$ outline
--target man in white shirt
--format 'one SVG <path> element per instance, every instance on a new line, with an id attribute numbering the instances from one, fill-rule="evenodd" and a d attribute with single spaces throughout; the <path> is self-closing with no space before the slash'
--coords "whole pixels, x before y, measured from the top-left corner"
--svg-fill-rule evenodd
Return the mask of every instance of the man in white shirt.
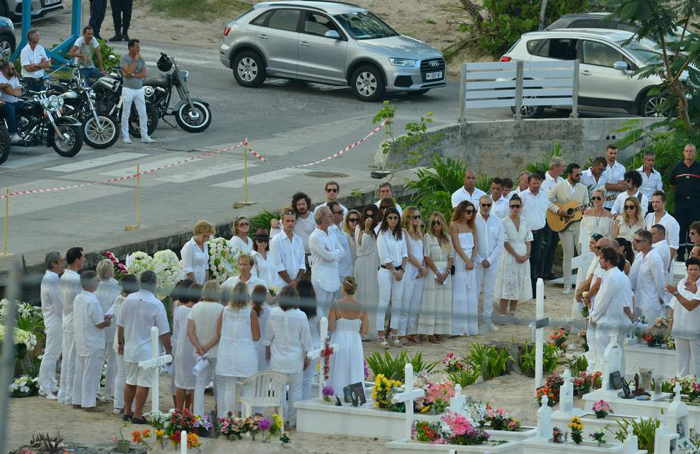
<path id="1" fill-rule="evenodd" d="M 99 78 L 104 69 L 98 39 L 94 36 L 95 32 L 92 26 L 88 25 L 83 28 L 82 36 L 78 37 L 71 48 L 68 55 L 75 58 L 75 62 L 78 66 L 81 77 L 87 81 L 92 82 Z"/>
<path id="2" fill-rule="evenodd" d="M 677 285 L 667 285 L 667 289 L 673 296 L 672 306 L 673 310 L 673 324 L 671 333 L 675 340 L 677 356 L 677 366 L 676 376 L 682 377 L 692 375 L 697 377 L 700 372 L 700 309 L 700 288 L 699 284 L 700 270 L 700 259 L 691 258 L 686 261 L 686 277 L 680 280 Z"/>
<path id="3" fill-rule="evenodd" d="M 158 330 L 160 342 L 168 355 L 172 352 L 169 323 L 163 303 L 156 298 L 157 278 L 153 271 L 148 270 L 141 273 L 140 279 L 141 289 L 137 292 L 130 294 L 123 303 L 119 316 L 117 333 L 118 339 L 118 354 L 123 355 L 126 372 L 126 383 L 124 391 L 124 412 L 123 419 L 134 424 L 147 424 L 143 415 L 143 408 L 153 381 L 153 371 L 139 367 L 139 362 L 147 360 L 152 358 L 151 345 L 151 328 L 155 326 Z"/>
<path id="4" fill-rule="evenodd" d="M 314 217 L 311 211 L 311 200 L 308 195 L 302 192 L 296 192 L 292 198 L 292 209 L 296 215 L 296 220 L 294 228 L 294 232 L 302 241 L 304 248 L 305 254 L 309 255 L 308 242 L 309 236 L 316 226 Z"/>
<path id="5" fill-rule="evenodd" d="M 509 200 L 502 196 L 503 186 L 503 180 L 497 177 L 491 180 L 490 187 L 490 197 L 493 202 L 493 206 L 490 213 L 501 219 L 504 219 L 508 213 L 509 209 L 508 206 Z"/>
<path id="6" fill-rule="evenodd" d="M 632 170 L 625 173 L 624 180 L 627 189 L 619 194 L 616 199 L 611 210 L 611 215 L 618 215 L 623 214 L 624 204 L 629 197 L 635 197 L 639 202 L 642 213 L 645 213 L 649 203 L 649 201 L 640 189 L 642 182 L 642 178 L 639 172 Z"/>
<path id="7" fill-rule="evenodd" d="M 606 160 L 607 166 L 605 170 L 605 176 L 606 180 L 605 187 L 607 195 L 604 207 L 609 210 L 612 209 L 613 204 L 619 193 L 627 189 L 624 180 L 624 175 L 626 171 L 625 167 L 620 163 L 616 159 L 618 152 L 618 148 L 613 145 L 608 145 L 606 152 Z"/>
<path id="8" fill-rule="evenodd" d="M 85 261 L 82 248 L 75 247 L 67 250 L 66 257 L 67 267 L 60 279 L 60 287 L 63 301 L 62 334 L 62 355 L 60 384 L 58 398 L 59 402 L 68 405 L 72 404 L 74 397 L 72 391 L 76 383 L 75 371 L 78 361 L 75 350 L 73 312 L 73 302 L 76 296 L 81 290 L 79 271 L 83 268 Z"/>
<path id="9" fill-rule="evenodd" d="M 650 230 L 652 237 L 652 248 L 658 251 L 664 263 L 664 268 L 667 273 L 670 272 L 671 260 L 671 251 L 666 238 L 666 232 L 665 227 L 661 224 L 655 224 Z"/>
<path id="10" fill-rule="evenodd" d="M 554 254 L 556 250 L 559 239 L 558 233 L 551 230 L 545 222 L 544 254 L 543 259 L 544 267 L 542 271 L 544 280 L 551 280 L 555 278 L 552 272 L 552 266 L 554 259 Z M 565 169 L 565 163 L 563 159 L 555 156 L 550 160 L 549 169 L 545 174 L 544 179 L 541 184 L 540 190 L 548 197 L 549 193 L 554 186 L 560 182 L 565 181 L 561 176 Z"/>
<path id="11" fill-rule="evenodd" d="M 545 277 L 545 265 L 544 260 L 547 235 L 546 213 L 550 204 L 547 194 L 541 189 L 542 179 L 541 175 L 537 174 L 533 174 L 528 177 L 529 188 L 519 193 L 523 206 L 522 213 L 528 226 L 531 230 L 533 235 L 533 239 L 530 258 L 531 278 L 533 295 L 536 295 L 536 279 Z"/>
<path id="12" fill-rule="evenodd" d="M 463 186 L 452 194 L 451 199 L 452 207 L 455 208 L 461 202 L 466 200 L 471 202 L 475 207 L 478 206 L 481 196 L 485 195 L 485 192 L 476 187 L 476 176 L 472 170 L 467 170 L 464 175 Z"/>
<path id="13" fill-rule="evenodd" d="M 17 128 L 16 113 L 24 104 L 20 97 L 22 96 L 22 88 L 19 80 L 16 74 L 14 66 L 8 62 L 2 62 L 0 65 L 0 101 L 2 101 L 2 108 L 7 124 L 7 129 L 10 136 L 11 143 L 17 143 L 21 140 L 17 132 Z"/>
<path id="14" fill-rule="evenodd" d="M 325 184 L 324 189 L 326 196 L 326 201 L 317 206 L 314 211 L 314 215 L 318 210 L 318 209 L 324 206 L 327 206 L 327 203 L 330 202 L 337 201 L 339 194 L 339 184 L 334 181 L 330 181 Z M 340 205 L 343 211 L 343 217 L 347 216 L 348 209 L 340 203 Z"/>
<path id="15" fill-rule="evenodd" d="M 295 234 L 295 227 L 296 217 L 294 211 L 288 209 L 282 213 L 282 231 L 273 237 L 270 243 L 270 249 L 269 253 L 270 261 L 276 273 L 276 277 L 272 287 L 279 289 L 288 285 L 296 287 L 306 269 L 305 262 L 304 247 L 301 238 Z"/>
<path id="16" fill-rule="evenodd" d="M 653 211 L 647 214 L 644 220 L 646 229 L 650 230 L 654 225 L 659 224 L 663 225 L 666 230 L 666 239 L 671 250 L 671 260 L 675 260 L 679 246 L 680 234 L 680 226 L 678 222 L 670 213 L 666 212 L 665 207 L 666 198 L 665 193 L 661 191 L 657 191 L 652 196 L 651 203 Z"/>
<path id="17" fill-rule="evenodd" d="M 516 190 L 504 195 L 509 199 L 515 194 L 519 194 L 529 188 L 529 181 L 530 173 L 527 171 L 522 171 L 518 177 L 518 186 Z"/>
<path id="18" fill-rule="evenodd" d="M 327 316 L 331 304 L 340 288 L 340 281 L 338 269 L 339 261 L 343 255 L 343 252 L 333 235 L 328 231 L 333 222 L 333 215 L 329 207 L 319 207 L 315 213 L 317 227 L 309 238 L 309 246 L 311 253 L 311 279 L 318 304 L 319 316 Z M 335 209 L 340 208 L 334 204 Z"/>
<path id="19" fill-rule="evenodd" d="M 50 252 L 45 256 L 46 271 L 42 279 L 40 288 L 41 308 L 44 322 L 46 337 L 44 355 L 41 361 L 38 379 L 39 385 L 39 394 L 50 400 L 57 400 L 58 384 L 56 378 L 57 365 L 62 349 L 62 330 L 63 304 L 60 286 L 60 276 L 65 270 L 65 261 L 58 252 Z"/>
<path id="20" fill-rule="evenodd" d="M 640 230 L 635 233 L 633 244 L 637 253 L 630 272 L 637 310 L 646 320 L 648 324 L 653 325 L 658 317 L 663 316 L 662 298 L 665 290 L 666 278 L 663 260 L 657 250 L 652 249 L 652 234 L 646 230 Z"/>
<path id="21" fill-rule="evenodd" d="M 640 173 L 642 179 L 642 183 L 639 190 L 646 196 L 647 200 L 651 200 L 652 195 L 657 191 L 663 191 L 662 175 L 654 168 L 655 160 L 655 154 L 651 151 L 644 152 L 643 161 L 643 165 L 636 170 Z M 642 212 L 651 211 L 651 206 L 642 206 Z"/>
<path id="22" fill-rule="evenodd" d="M 105 315 L 95 292 L 97 288 L 98 280 L 95 271 L 86 271 L 81 274 L 80 280 L 83 291 L 77 295 L 74 301 L 74 317 L 76 352 L 79 358 L 79 365 L 77 369 L 81 378 L 80 391 L 80 407 L 89 411 L 96 411 L 96 398 L 102 372 L 102 366 L 104 362 L 106 341 L 104 328 L 111 324 L 112 315 Z"/>
<path id="23" fill-rule="evenodd" d="M 245 282 L 249 296 L 257 285 L 261 285 L 267 288 L 267 286 L 264 281 L 255 276 L 253 276 L 251 272 L 253 267 L 254 262 L 251 255 L 241 254 L 238 258 L 237 262 L 239 275 L 230 277 L 221 284 L 221 290 L 227 289 L 232 290 L 240 282 Z"/>
<path id="24" fill-rule="evenodd" d="M 333 222 L 328 230 L 335 240 L 337 244 L 343 253 L 338 262 L 338 273 L 341 282 L 346 277 L 354 275 L 354 268 L 353 253 L 348 236 L 343 230 L 343 212 L 338 202 L 329 202 L 327 206 L 330 210 L 333 216 Z"/>
<path id="25" fill-rule="evenodd" d="M 497 330 L 492 320 L 493 306 L 495 300 L 494 295 L 498 266 L 504 247 L 504 229 L 501 219 L 491 214 L 492 202 L 491 198 L 485 194 L 480 200 L 480 209 L 476 219 L 476 226 L 478 242 L 478 250 L 479 254 L 475 261 L 477 273 L 477 287 L 480 291 L 481 297 L 483 326 L 488 330 L 495 331 Z"/>
<path id="26" fill-rule="evenodd" d="M 389 199 L 393 201 L 395 207 L 399 213 L 400 216 L 403 216 L 402 210 L 400 206 L 395 202 L 393 195 L 392 187 L 390 183 L 386 182 L 380 185 L 378 189 L 378 194 L 379 200 L 374 204 L 379 208 L 382 200 Z"/>
<path id="27" fill-rule="evenodd" d="M 45 75 L 45 70 L 50 68 L 51 62 L 47 55 L 43 46 L 39 44 L 40 36 L 38 30 L 32 29 L 27 34 L 28 44 L 21 50 L 20 59 L 22 67 L 22 74 L 27 89 L 34 91 L 41 91 L 45 87 L 42 79 Z"/>
<path id="28" fill-rule="evenodd" d="M 595 158 L 592 163 L 590 168 L 583 171 L 581 178 L 581 183 L 587 187 L 590 196 L 595 189 L 605 189 L 605 185 L 607 180 L 604 171 L 607 163 L 604 157 L 600 156 Z"/>

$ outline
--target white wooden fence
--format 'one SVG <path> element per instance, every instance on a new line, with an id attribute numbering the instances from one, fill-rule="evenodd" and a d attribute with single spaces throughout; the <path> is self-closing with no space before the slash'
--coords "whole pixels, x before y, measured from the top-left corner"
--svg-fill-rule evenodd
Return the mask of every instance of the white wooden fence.
<path id="1" fill-rule="evenodd" d="M 522 119 L 522 107 L 551 106 L 572 107 L 572 117 L 578 117 L 578 82 L 579 64 L 577 60 L 569 61 L 555 61 L 527 62 L 520 61 L 502 62 L 466 63 L 462 65 L 461 72 L 460 99 L 460 122 L 466 121 L 466 109 L 509 107 L 514 108 L 516 119 Z"/>

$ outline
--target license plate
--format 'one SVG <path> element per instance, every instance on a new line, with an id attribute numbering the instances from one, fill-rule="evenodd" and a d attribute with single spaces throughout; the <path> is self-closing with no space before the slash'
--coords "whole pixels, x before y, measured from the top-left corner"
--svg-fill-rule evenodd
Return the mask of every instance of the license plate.
<path id="1" fill-rule="evenodd" d="M 429 72 L 425 73 L 425 79 L 426 81 L 435 80 L 439 80 L 443 79 L 443 71 L 436 71 L 434 72 Z"/>

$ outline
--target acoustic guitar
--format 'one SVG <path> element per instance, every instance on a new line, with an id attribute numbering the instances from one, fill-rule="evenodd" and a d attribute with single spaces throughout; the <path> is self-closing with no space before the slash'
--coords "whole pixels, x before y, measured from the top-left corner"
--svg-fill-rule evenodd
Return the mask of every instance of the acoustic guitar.
<path id="1" fill-rule="evenodd" d="M 572 223 L 580 221 L 582 218 L 585 206 L 579 205 L 577 201 L 573 201 L 562 204 L 555 204 L 561 209 L 565 211 L 566 215 L 561 215 L 548 210 L 547 213 L 547 223 L 552 231 L 559 232 L 566 230 Z"/>

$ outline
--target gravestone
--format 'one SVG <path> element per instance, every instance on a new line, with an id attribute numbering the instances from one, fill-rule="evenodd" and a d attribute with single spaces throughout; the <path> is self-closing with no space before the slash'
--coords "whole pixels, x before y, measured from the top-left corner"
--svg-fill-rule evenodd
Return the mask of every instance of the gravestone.
<path id="1" fill-rule="evenodd" d="M 553 411 L 548 404 L 549 400 L 547 394 L 541 397 L 541 405 L 537 413 L 537 433 L 536 438 L 547 441 L 551 438 L 553 429 L 552 418 Z"/>
<path id="2" fill-rule="evenodd" d="M 409 442 L 412 438 L 413 427 L 414 421 L 414 401 L 421 398 L 425 397 L 425 393 L 423 389 L 418 388 L 414 388 L 414 378 L 413 367 L 411 363 L 407 363 L 405 366 L 405 378 L 404 391 L 393 396 L 393 402 L 398 403 L 403 402 L 405 405 L 405 411 L 406 419 L 404 436 L 403 438 Z"/>
<path id="3" fill-rule="evenodd" d="M 159 411 L 160 375 L 161 366 L 168 364 L 172 362 L 172 356 L 168 354 L 160 356 L 160 351 L 159 330 L 155 326 L 151 328 L 151 351 L 152 357 L 151 359 L 139 362 L 139 367 L 150 370 L 153 375 L 153 383 L 151 391 L 151 411 L 149 415 L 153 418 L 160 418 L 165 415 Z"/>
<path id="4" fill-rule="evenodd" d="M 455 387 L 455 395 L 450 400 L 450 404 L 449 409 L 450 411 L 461 415 L 465 417 L 469 417 L 466 407 L 466 397 L 462 392 L 462 387 L 458 383 Z"/>

